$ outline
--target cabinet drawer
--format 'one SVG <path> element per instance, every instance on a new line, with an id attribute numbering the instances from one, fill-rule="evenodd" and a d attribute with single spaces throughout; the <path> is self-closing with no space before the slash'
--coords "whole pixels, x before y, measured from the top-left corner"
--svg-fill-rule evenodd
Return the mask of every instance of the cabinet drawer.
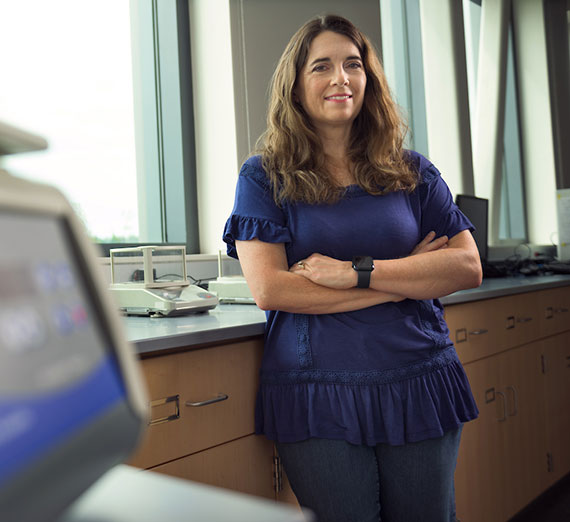
<path id="1" fill-rule="evenodd" d="M 537 300 L 535 293 L 524 294 L 455 305 L 450 305 L 445 308 L 445 316 L 450 332 L 450 338 L 454 342 L 460 359 L 464 364 L 537 339 L 540 335 Z"/>
<path id="2" fill-rule="evenodd" d="M 157 465 L 250 434 L 254 432 L 254 405 L 263 345 L 260 339 L 141 360 L 147 384 L 151 407 L 151 420 L 141 445 L 129 464 L 145 468 Z"/>
<path id="3" fill-rule="evenodd" d="M 553 335 L 570 329 L 570 286 L 540 291 L 538 294 L 540 330 L 543 336 Z"/>
<path id="4" fill-rule="evenodd" d="M 248 494 L 274 499 L 276 494 L 273 485 L 273 443 L 263 436 L 251 435 L 153 468 L 151 472 L 159 472 L 176 477 L 204 483 L 237 491 Z"/>

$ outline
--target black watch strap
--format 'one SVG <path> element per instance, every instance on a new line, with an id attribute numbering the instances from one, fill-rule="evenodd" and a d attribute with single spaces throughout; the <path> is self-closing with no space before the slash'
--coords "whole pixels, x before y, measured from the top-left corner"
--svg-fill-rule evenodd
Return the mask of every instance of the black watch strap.
<path id="1" fill-rule="evenodd" d="M 369 288 L 370 285 L 371 273 L 374 269 L 374 262 L 372 257 L 368 256 L 354 256 L 352 260 L 352 265 L 353 269 L 357 272 L 357 288 Z"/>
<path id="2" fill-rule="evenodd" d="M 369 288 L 370 284 L 371 275 L 371 271 L 357 270 L 357 278 L 358 276 L 357 287 L 360 288 Z"/>

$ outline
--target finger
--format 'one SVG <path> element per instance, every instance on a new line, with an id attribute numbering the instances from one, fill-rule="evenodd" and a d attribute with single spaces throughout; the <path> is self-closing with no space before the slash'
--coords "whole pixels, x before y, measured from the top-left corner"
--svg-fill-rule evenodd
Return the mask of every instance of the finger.
<path id="1" fill-rule="evenodd" d="M 307 265 L 307 264 L 306 260 L 301 260 L 296 263 L 295 263 L 290 267 L 289 271 L 294 272 L 299 272 L 306 269 Z"/>
<path id="2" fill-rule="evenodd" d="M 436 236 L 436 235 L 435 231 L 429 231 L 423 239 L 419 244 L 422 245 L 428 244 L 432 241 L 433 241 Z"/>

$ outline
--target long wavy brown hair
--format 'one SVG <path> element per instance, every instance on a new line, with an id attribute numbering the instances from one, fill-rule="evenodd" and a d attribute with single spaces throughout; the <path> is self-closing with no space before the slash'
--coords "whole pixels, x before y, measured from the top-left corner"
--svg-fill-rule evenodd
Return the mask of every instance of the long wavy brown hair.
<path id="1" fill-rule="evenodd" d="M 294 95 L 297 78 L 307 59 L 310 46 L 315 37 L 325 31 L 331 31 L 348 37 L 359 50 L 367 79 L 362 109 L 354 121 L 352 126 L 347 158 L 357 184 L 371 194 L 378 195 L 399 190 L 412 190 L 417 186 L 418 175 L 405 158 L 403 143 L 407 128 L 391 96 L 382 66 L 369 39 L 348 20 L 335 14 L 315 18 L 304 24 L 293 36 L 282 54 L 272 78 L 266 130 L 257 142 L 257 152 L 261 154 L 264 167 L 272 185 L 274 198 L 279 204 L 285 200 L 312 204 L 336 202 L 342 195 L 344 191 L 327 172 L 324 152 L 320 140 L 310 119 Z"/>

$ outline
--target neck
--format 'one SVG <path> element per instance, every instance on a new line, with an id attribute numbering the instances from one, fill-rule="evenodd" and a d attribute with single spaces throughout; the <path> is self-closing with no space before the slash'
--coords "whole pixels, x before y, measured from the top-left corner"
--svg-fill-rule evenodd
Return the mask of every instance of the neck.
<path id="1" fill-rule="evenodd" d="M 324 152 L 327 170 L 336 183 L 343 186 L 347 186 L 354 183 L 354 179 L 347 152 L 350 135 L 350 128 L 329 129 L 324 132 L 318 132 Z"/>
<path id="2" fill-rule="evenodd" d="M 329 128 L 325 130 L 319 129 L 318 133 L 323 149 L 324 154 L 328 158 L 334 158 L 339 161 L 343 160 L 347 155 L 348 146 L 350 137 L 350 128 L 344 127 L 337 128 Z"/>

